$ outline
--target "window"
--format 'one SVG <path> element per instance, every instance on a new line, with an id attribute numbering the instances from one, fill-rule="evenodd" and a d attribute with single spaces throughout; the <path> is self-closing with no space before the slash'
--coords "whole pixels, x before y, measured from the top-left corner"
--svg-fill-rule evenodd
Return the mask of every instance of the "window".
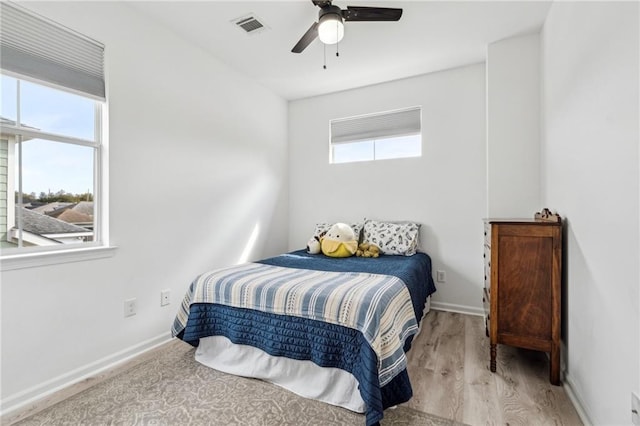
<path id="1" fill-rule="evenodd" d="M 103 71 L 103 46 L 96 42 L 12 4 L 4 1 L 1 5 L 0 48 L 1 61 L 0 78 L 1 95 L 0 112 L 0 248 L 2 256 L 75 247 L 100 246 L 106 242 L 103 233 L 104 223 L 100 213 L 104 201 L 101 177 L 105 167 L 103 160 L 103 109 L 105 98 Z"/>
<path id="2" fill-rule="evenodd" d="M 413 107 L 399 110 L 331 120 L 330 163 L 343 163 L 413 157 L 419 157 L 422 153 L 421 118 L 421 107 Z"/>

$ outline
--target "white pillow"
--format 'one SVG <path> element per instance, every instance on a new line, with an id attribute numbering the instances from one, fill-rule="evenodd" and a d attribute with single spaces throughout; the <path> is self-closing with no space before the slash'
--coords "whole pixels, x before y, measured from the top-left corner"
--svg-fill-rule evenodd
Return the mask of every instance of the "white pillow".
<path id="1" fill-rule="evenodd" d="M 417 250 L 420 224 L 409 222 L 386 222 L 371 220 L 366 220 L 364 224 L 363 237 L 363 241 L 377 245 L 380 249 L 381 253 L 387 255 L 399 255 L 410 256 L 415 254 Z"/>

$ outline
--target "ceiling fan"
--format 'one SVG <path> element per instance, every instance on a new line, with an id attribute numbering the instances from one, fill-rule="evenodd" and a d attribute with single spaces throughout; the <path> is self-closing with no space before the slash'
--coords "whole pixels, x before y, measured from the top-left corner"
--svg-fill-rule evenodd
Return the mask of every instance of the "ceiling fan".
<path id="1" fill-rule="evenodd" d="M 402 15 L 402 9 L 396 8 L 364 7 L 358 7 L 348 6 L 344 11 L 337 6 L 332 5 L 332 0 L 311 0 L 314 4 L 320 8 L 318 22 L 314 22 L 312 25 L 292 49 L 292 53 L 300 53 L 313 41 L 318 37 L 325 44 L 336 44 L 343 38 L 344 32 L 343 21 L 398 21 Z"/>

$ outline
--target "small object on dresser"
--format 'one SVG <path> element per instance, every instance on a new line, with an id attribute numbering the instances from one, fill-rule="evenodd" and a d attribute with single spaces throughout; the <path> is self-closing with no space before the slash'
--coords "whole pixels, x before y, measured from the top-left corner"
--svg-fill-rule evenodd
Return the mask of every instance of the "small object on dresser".
<path id="1" fill-rule="evenodd" d="M 561 217 L 557 214 L 551 213 L 550 209 L 544 208 L 541 212 L 537 212 L 534 216 L 535 220 L 552 222 L 556 222 L 560 223 L 561 221 Z"/>

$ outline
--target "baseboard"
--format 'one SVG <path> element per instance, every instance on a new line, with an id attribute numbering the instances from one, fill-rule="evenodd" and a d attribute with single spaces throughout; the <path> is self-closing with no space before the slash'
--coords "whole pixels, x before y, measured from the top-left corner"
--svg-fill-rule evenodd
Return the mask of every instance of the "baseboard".
<path id="1" fill-rule="evenodd" d="M 472 307 L 470 306 L 447 303 L 435 301 L 431 300 L 431 309 L 450 312 L 472 315 L 477 316 L 483 316 L 484 314 L 483 308 Z"/>
<path id="2" fill-rule="evenodd" d="M 565 373 L 563 384 L 564 389 L 584 425 L 589 426 L 594 424 L 591 420 L 586 409 L 579 395 L 580 394 L 576 392 L 576 388 L 570 376 Z"/>
<path id="3" fill-rule="evenodd" d="M 66 398 L 94 384 L 99 376 L 124 364 L 172 340 L 171 334 L 167 332 L 81 367 L 3 399 L 0 402 L 1 409 L 0 413 L 2 425 L 9 424 L 43 409 L 42 405 L 47 405 L 50 401 L 45 400 L 51 399 L 52 395 L 76 386 L 77 391 L 65 392 Z M 56 402 L 51 402 L 50 405 Z"/>

